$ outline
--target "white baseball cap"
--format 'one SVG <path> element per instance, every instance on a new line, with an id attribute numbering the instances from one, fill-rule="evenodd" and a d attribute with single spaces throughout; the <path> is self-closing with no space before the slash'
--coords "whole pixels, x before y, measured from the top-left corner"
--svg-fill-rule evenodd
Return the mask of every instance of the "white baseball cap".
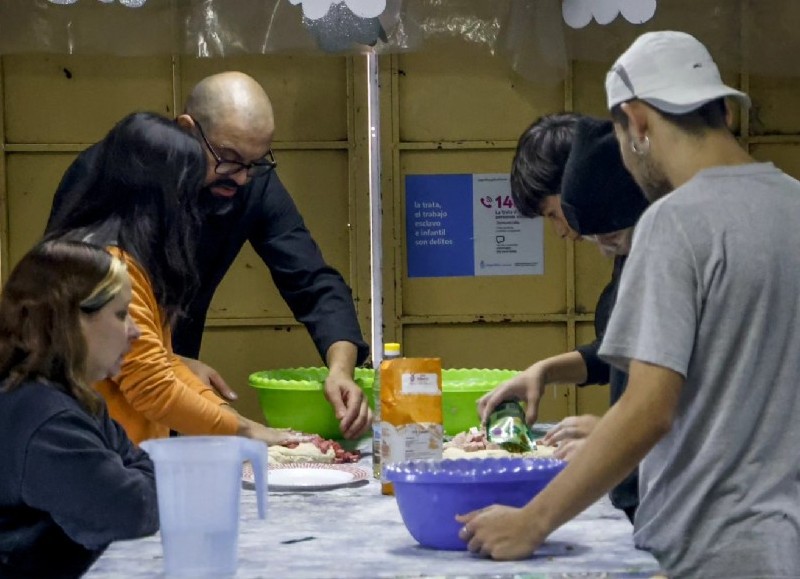
<path id="1" fill-rule="evenodd" d="M 639 99 L 666 113 L 681 115 L 695 110 L 707 103 L 722 97 L 731 97 L 739 101 L 743 107 L 750 107 L 750 98 L 744 93 L 727 86 L 722 82 L 718 68 L 705 46 L 690 34 L 674 31 L 657 31 L 643 34 L 619 57 L 606 76 L 606 90 L 609 110 L 615 106 L 631 99 Z"/>

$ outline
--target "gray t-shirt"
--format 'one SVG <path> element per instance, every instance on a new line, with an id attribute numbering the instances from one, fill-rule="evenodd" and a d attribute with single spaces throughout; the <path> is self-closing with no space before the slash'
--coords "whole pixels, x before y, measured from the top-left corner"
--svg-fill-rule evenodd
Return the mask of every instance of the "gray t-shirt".
<path id="1" fill-rule="evenodd" d="M 671 369 L 686 377 L 672 429 L 640 463 L 640 504 L 635 523 L 635 541 L 638 547 L 651 551 L 671 577 L 800 577 L 800 314 L 800 184 L 768 163 L 706 169 L 664 198 L 653 204 L 640 219 L 615 306 L 599 355 L 625 370 L 632 359 Z"/>

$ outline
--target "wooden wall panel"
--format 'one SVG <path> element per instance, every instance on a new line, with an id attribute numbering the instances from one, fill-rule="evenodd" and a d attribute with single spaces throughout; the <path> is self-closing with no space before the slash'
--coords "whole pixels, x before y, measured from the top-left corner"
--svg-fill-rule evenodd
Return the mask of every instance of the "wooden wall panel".
<path id="1" fill-rule="evenodd" d="M 170 57 L 114 58 L 99 56 L 35 55 L 14 55 L 3 57 L 6 136 L 6 143 L 92 143 L 98 140 L 123 116 L 138 109 L 174 116 L 173 106 Z"/>
<path id="2" fill-rule="evenodd" d="M 267 56 L 250 56 L 221 59 L 181 58 L 181 75 L 179 88 L 183 99 L 197 82 L 208 75 L 229 70 L 239 70 L 252 76 L 263 86 L 272 101 L 276 125 L 276 151 L 280 150 L 281 141 L 348 141 L 347 121 L 348 115 L 347 72 L 347 58 L 333 56 L 271 55 Z"/>
<path id="3" fill-rule="evenodd" d="M 800 180 L 800 143 L 786 143 L 782 144 L 757 144 L 751 145 L 751 154 L 759 161 L 772 162 L 779 168 L 795 178 Z"/>
<path id="4" fill-rule="evenodd" d="M 753 75 L 750 79 L 750 95 L 753 101 L 753 106 L 750 113 L 750 131 L 751 135 L 800 134 L 800 109 L 797 105 L 800 100 L 800 79 L 795 77 L 772 77 Z"/>
<path id="5" fill-rule="evenodd" d="M 595 312 L 597 299 L 610 280 L 613 267 L 613 258 L 608 258 L 602 255 L 594 243 L 587 241 L 583 241 L 575 243 L 576 293 L 576 313 L 582 313 Z"/>
<path id="6" fill-rule="evenodd" d="M 598 62 L 576 61 L 573 65 L 573 110 L 582 114 L 603 118 L 609 118 L 604 82 L 606 74 L 613 62 Z"/>
<path id="7" fill-rule="evenodd" d="M 570 82 L 546 84 L 522 80 L 511 71 L 507 61 L 474 44 L 449 41 L 426 45 L 426 51 L 381 57 L 382 151 L 384 215 L 384 316 L 387 338 L 399 338 L 408 355 L 441 355 L 447 367 L 505 367 L 522 369 L 538 359 L 563 352 L 594 338 L 592 319 L 598 294 L 610 278 L 611 266 L 590 243 L 566 243 L 545 225 L 545 275 L 539 276 L 407 279 L 404 244 L 404 178 L 406 174 L 508 172 L 518 135 L 538 116 L 567 109 L 606 118 L 604 80 L 609 64 L 645 27 L 632 27 L 619 21 L 608 27 L 586 29 L 574 49 L 588 57 L 572 63 Z M 369 237 L 355 225 L 363 222 L 364 175 L 367 155 L 357 150 L 369 128 L 362 126 L 366 76 L 353 70 L 363 65 L 363 57 L 296 55 L 252 56 L 227 59 L 93 57 L 27 54 L 3 57 L 3 139 L 5 160 L 3 253 L 12 264 L 37 240 L 49 210 L 52 193 L 65 167 L 82 147 L 99 139 L 116 121 L 133 110 L 153 110 L 171 116 L 194 82 L 215 71 L 238 69 L 253 75 L 268 90 L 275 108 L 277 126 L 275 148 L 281 175 L 328 260 L 353 284 L 362 289 L 369 285 L 355 273 L 368 271 Z M 245 385 L 248 373 L 267 368 L 321 364 L 306 331 L 294 322 L 258 257 L 247 247 L 222 285 L 213 303 L 202 356 L 222 372 L 243 397 L 237 407 L 248 416 L 260 416 L 255 394 Z M 796 105 L 800 84 L 795 78 L 742 74 L 742 36 L 749 26 L 759 27 L 757 8 L 752 22 L 739 20 L 739 3 L 720 12 L 712 28 L 695 16 L 704 9 L 691 0 L 677 0 L 664 6 L 658 26 L 697 31 L 723 65 L 725 81 L 749 89 L 755 105 L 741 125 L 743 141 L 758 160 L 769 160 L 800 178 L 800 114 Z M 554 421 L 570 413 L 602 413 L 607 406 L 607 387 L 570 388 L 561 385 L 546 394 L 541 418 Z M 365 297 L 358 302 L 362 321 L 370 305 Z M 490 323 L 475 323 L 482 316 L 495 317 Z"/>
<path id="8" fill-rule="evenodd" d="M 257 420 L 263 420 L 263 415 L 258 400 L 257 391 L 248 385 L 248 376 L 254 372 L 269 369 L 308 366 L 322 366 L 312 342 L 304 328 L 297 326 L 283 326 L 278 325 L 266 327 L 210 327 L 206 329 L 200 358 L 221 372 L 229 385 L 237 392 L 239 398 L 234 405 L 240 413 Z"/>
<path id="9" fill-rule="evenodd" d="M 6 155 L 7 182 L 8 232 L 7 247 L 10 267 L 16 264 L 21 258 L 43 235 L 52 203 L 53 194 L 64 172 L 75 156 L 71 153 L 14 153 Z"/>
<path id="10" fill-rule="evenodd" d="M 545 86 L 532 87 L 527 83 L 513 77 L 506 62 L 478 47 L 464 43 L 443 43 L 421 53 L 407 53 L 399 56 L 398 98 L 400 125 L 399 129 L 401 141 L 516 140 L 527 125 L 540 115 L 563 107 L 563 85 L 557 83 Z"/>
<path id="11" fill-rule="evenodd" d="M 134 110 L 152 110 L 171 117 L 191 86 L 203 76 L 222 70 L 241 70 L 255 76 L 272 95 L 277 125 L 275 148 L 281 176 L 329 263 L 341 271 L 346 280 L 353 284 L 351 254 L 356 234 L 351 204 L 356 195 L 352 157 L 353 127 L 350 108 L 354 104 L 348 57 L 280 56 L 257 56 L 234 59 L 194 59 L 173 57 L 147 58 L 86 57 L 45 55 L 3 56 L 3 88 L 6 154 L 5 189 L 7 229 L 3 249 L 11 266 L 41 237 L 57 183 L 78 151 L 101 138 L 121 118 Z M 323 364 L 304 328 L 295 322 L 273 284 L 265 266 L 251 248 L 247 245 L 220 286 L 211 308 L 201 356 L 214 367 L 243 395 L 236 408 L 250 417 L 261 416 L 255 395 L 246 388 L 246 376 L 254 370 L 301 365 L 318 366 Z"/>

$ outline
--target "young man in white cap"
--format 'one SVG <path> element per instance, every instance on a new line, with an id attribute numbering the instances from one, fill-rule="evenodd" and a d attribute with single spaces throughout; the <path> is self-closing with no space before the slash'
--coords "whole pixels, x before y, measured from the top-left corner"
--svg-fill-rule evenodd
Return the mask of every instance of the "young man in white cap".
<path id="1" fill-rule="evenodd" d="M 607 76 L 606 90 L 625 164 L 653 203 L 639 221 L 616 307 L 599 353 L 612 363 L 630 371 L 626 393 L 595 428 L 585 445 L 560 476 L 522 510 L 494 506 L 463 517 L 462 537 L 472 550 L 501 560 L 528 556 L 552 531 L 589 505 L 640 461 L 640 502 L 635 522 L 635 544 L 652 552 L 670 577 L 800 577 L 800 363 L 800 333 L 795 326 L 800 307 L 800 184 L 768 163 L 756 164 L 727 129 L 726 96 L 749 106 L 748 96 L 724 85 L 706 48 L 689 34 L 658 31 L 641 36 L 617 61 Z"/>

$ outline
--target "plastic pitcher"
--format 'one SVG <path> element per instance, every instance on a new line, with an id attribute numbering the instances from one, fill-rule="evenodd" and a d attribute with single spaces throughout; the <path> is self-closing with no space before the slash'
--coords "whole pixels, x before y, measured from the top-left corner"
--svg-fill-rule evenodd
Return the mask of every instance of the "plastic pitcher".
<path id="1" fill-rule="evenodd" d="M 165 570 L 168 576 L 216 577 L 235 574 L 238 560 L 237 556 L 242 465 L 244 460 L 251 460 L 254 472 L 259 518 L 265 518 L 266 500 L 264 475 L 267 459 L 267 446 L 261 442 L 234 436 L 188 437 L 147 440 L 140 445 L 154 460 L 161 533 Z"/>

